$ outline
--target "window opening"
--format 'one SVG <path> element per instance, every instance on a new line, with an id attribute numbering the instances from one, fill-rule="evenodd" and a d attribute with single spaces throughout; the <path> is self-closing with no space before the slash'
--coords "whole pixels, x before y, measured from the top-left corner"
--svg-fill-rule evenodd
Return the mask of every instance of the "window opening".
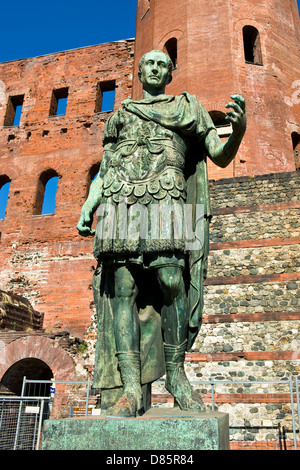
<path id="1" fill-rule="evenodd" d="M 4 126 L 19 126 L 22 112 L 23 109 L 24 95 L 16 95 L 18 96 L 13 96 L 9 97 L 7 105 L 6 113 L 4 122 Z"/>
<path id="2" fill-rule="evenodd" d="M 55 203 L 57 188 L 58 180 L 58 176 L 56 176 L 51 178 L 46 182 L 44 196 L 42 210 L 41 214 L 43 215 L 50 214 L 54 214 L 55 210 Z"/>
<path id="3" fill-rule="evenodd" d="M 51 116 L 55 116 L 62 115 L 66 114 L 67 105 L 68 97 L 68 88 L 63 88 L 59 89 L 53 90 L 51 100 L 49 114 Z"/>
<path id="4" fill-rule="evenodd" d="M 217 128 L 220 127 L 230 126 L 230 121 L 229 123 L 226 119 L 226 114 L 220 111 L 215 111 L 215 110 L 209 112 L 210 116 L 211 117 L 214 124 Z"/>
<path id="5" fill-rule="evenodd" d="M 10 187 L 10 179 L 5 175 L 4 175 L 0 177 L 0 219 L 4 219 L 5 218 L 7 205 Z"/>
<path id="6" fill-rule="evenodd" d="M 116 87 L 115 80 L 110 80 L 112 81 L 107 81 L 98 83 L 97 90 L 95 108 L 95 113 L 102 112 L 106 112 L 113 111 L 115 102 L 115 89 Z"/>
<path id="7" fill-rule="evenodd" d="M 247 25 L 243 29 L 244 53 L 246 62 L 256 65 L 263 65 L 261 48 L 260 35 L 258 30 L 255 27 Z"/>
<path id="8" fill-rule="evenodd" d="M 87 184 L 87 191 L 86 198 L 88 195 L 91 183 L 95 180 L 99 172 L 100 167 L 100 163 L 95 163 L 97 164 L 92 165 L 88 173 Z"/>
<path id="9" fill-rule="evenodd" d="M 45 380 L 49 381 L 53 378 L 53 374 L 49 366 L 42 360 L 35 358 L 24 358 L 14 363 L 4 374 L 1 381 L 1 385 L 12 394 L 21 395 L 24 376 L 29 380 Z M 50 396 L 50 384 L 46 384 L 26 383 L 24 396 Z"/>
<path id="10" fill-rule="evenodd" d="M 164 48 L 164 52 L 168 54 L 171 59 L 173 66 L 173 70 L 177 68 L 177 38 L 171 38 L 165 43 Z"/>
<path id="11" fill-rule="evenodd" d="M 142 14 L 141 19 L 143 19 L 146 15 L 150 9 L 150 0 L 142 0 L 143 4 L 142 2 Z"/>
<path id="12" fill-rule="evenodd" d="M 37 190 L 36 200 L 34 212 L 35 215 L 47 215 L 54 214 L 55 210 L 57 188 L 59 176 L 54 170 L 49 170 L 43 173 L 42 173 L 39 179 Z"/>
<path id="13" fill-rule="evenodd" d="M 300 171 L 300 136 L 297 132 L 293 132 L 292 135 L 292 139 L 293 149 L 295 161 L 296 170 Z"/>
<path id="14" fill-rule="evenodd" d="M 217 129 L 217 132 L 222 141 L 224 141 L 231 135 L 232 131 L 232 127 L 231 123 L 227 120 L 226 119 L 226 114 L 220 111 L 216 110 L 209 112 L 210 117 L 211 117 L 214 124 Z"/>
<path id="15" fill-rule="evenodd" d="M 89 172 L 89 180 L 90 182 L 94 181 L 98 174 L 100 168 L 100 164 L 99 163 L 95 163 L 97 164 L 94 164 L 91 168 Z"/>

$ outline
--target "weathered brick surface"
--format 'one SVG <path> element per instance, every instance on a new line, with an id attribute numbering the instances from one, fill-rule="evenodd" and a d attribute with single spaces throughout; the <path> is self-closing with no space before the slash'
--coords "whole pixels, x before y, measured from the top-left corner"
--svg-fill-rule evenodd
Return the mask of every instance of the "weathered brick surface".
<path id="1" fill-rule="evenodd" d="M 1 286 L 5 289 L 26 295 L 32 303 L 45 313 L 44 327 L 49 328 L 62 328 L 70 330 L 74 334 L 81 336 L 90 323 L 92 294 L 90 289 L 92 269 L 95 264 L 92 254 L 92 239 L 84 240 L 77 234 L 76 225 L 90 184 L 89 171 L 102 160 L 102 139 L 104 126 L 110 112 L 94 113 L 98 82 L 116 80 L 115 108 L 120 107 L 121 101 L 131 95 L 131 84 L 134 41 L 128 40 L 63 52 L 35 58 L 0 64 L 0 77 L 5 89 L 0 108 L 0 123 L 4 121 L 8 97 L 21 94 L 25 96 L 20 125 L 16 127 L 0 127 L 1 173 L 12 179 L 5 220 L 0 220 L 2 266 L 1 273 Z M 52 168 L 60 176 L 56 198 L 56 209 L 53 215 L 36 215 L 36 197 L 39 178 L 42 172 Z M 66 115 L 49 117 L 49 108 L 53 89 L 69 87 Z M 14 139 L 8 141 L 8 135 L 14 135 Z M 63 134 L 60 129 L 68 129 Z M 46 129 L 48 135 L 42 135 Z"/>

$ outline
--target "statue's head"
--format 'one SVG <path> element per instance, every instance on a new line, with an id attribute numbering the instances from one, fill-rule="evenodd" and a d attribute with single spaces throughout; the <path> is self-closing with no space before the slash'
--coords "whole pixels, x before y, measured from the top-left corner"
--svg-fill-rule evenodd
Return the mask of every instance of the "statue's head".
<path id="1" fill-rule="evenodd" d="M 140 80 L 142 83 L 144 88 L 149 88 L 155 90 L 164 90 L 165 86 L 172 81 L 172 73 L 173 65 L 171 60 L 169 56 L 163 52 L 159 50 L 153 50 L 143 55 L 139 63 L 139 71 L 138 75 Z"/>

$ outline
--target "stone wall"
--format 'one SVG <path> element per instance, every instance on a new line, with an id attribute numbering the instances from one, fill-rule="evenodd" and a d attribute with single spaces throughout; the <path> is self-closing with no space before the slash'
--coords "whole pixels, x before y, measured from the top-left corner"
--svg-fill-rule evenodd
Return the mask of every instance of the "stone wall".
<path id="1" fill-rule="evenodd" d="M 187 367 L 192 380 L 248 381 L 250 384 L 216 385 L 216 405 L 219 410 L 231 413 L 232 441 L 243 441 L 240 446 L 245 446 L 247 442 L 275 440 L 277 435 L 276 426 L 280 423 L 290 430 L 292 425 L 291 407 L 288 402 L 289 384 L 251 384 L 254 380 L 277 381 L 288 380 L 290 376 L 300 376 L 300 336 L 299 331 L 300 309 L 300 264 L 299 257 L 300 173 L 264 175 L 259 177 L 214 181 L 210 185 L 214 216 L 211 225 L 211 247 L 205 293 L 204 323 L 193 350 L 187 354 Z M 198 385 L 206 393 L 210 392 L 208 386 Z"/>

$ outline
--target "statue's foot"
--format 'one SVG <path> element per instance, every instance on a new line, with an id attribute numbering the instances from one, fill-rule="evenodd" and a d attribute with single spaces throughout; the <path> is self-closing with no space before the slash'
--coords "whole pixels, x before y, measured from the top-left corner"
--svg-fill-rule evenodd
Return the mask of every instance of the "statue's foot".
<path id="1" fill-rule="evenodd" d="M 128 417 L 136 417 L 137 412 L 134 399 L 129 398 L 124 396 L 122 396 L 116 404 L 110 407 L 106 410 L 106 416 Z"/>
<path id="2" fill-rule="evenodd" d="M 207 411 L 205 406 L 199 393 L 193 390 L 192 391 L 190 396 L 180 397 L 174 397 L 175 402 L 175 406 L 177 405 L 181 410 L 186 411 L 196 412 L 203 413 Z"/>
<path id="3" fill-rule="evenodd" d="M 171 379 L 167 374 L 166 389 L 174 396 L 175 405 L 179 406 L 180 409 L 184 411 L 206 412 L 206 408 L 202 400 L 201 396 L 199 392 L 194 390 L 188 380 L 182 366 L 176 370 L 175 374 L 171 374 Z"/>
<path id="4" fill-rule="evenodd" d="M 128 393 L 124 393 L 124 395 L 113 405 L 106 410 L 106 416 L 111 416 L 128 418 L 135 417 L 139 415 L 142 415 L 144 411 L 142 405 L 141 400 L 139 396 L 138 397 L 133 394 Z"/>

